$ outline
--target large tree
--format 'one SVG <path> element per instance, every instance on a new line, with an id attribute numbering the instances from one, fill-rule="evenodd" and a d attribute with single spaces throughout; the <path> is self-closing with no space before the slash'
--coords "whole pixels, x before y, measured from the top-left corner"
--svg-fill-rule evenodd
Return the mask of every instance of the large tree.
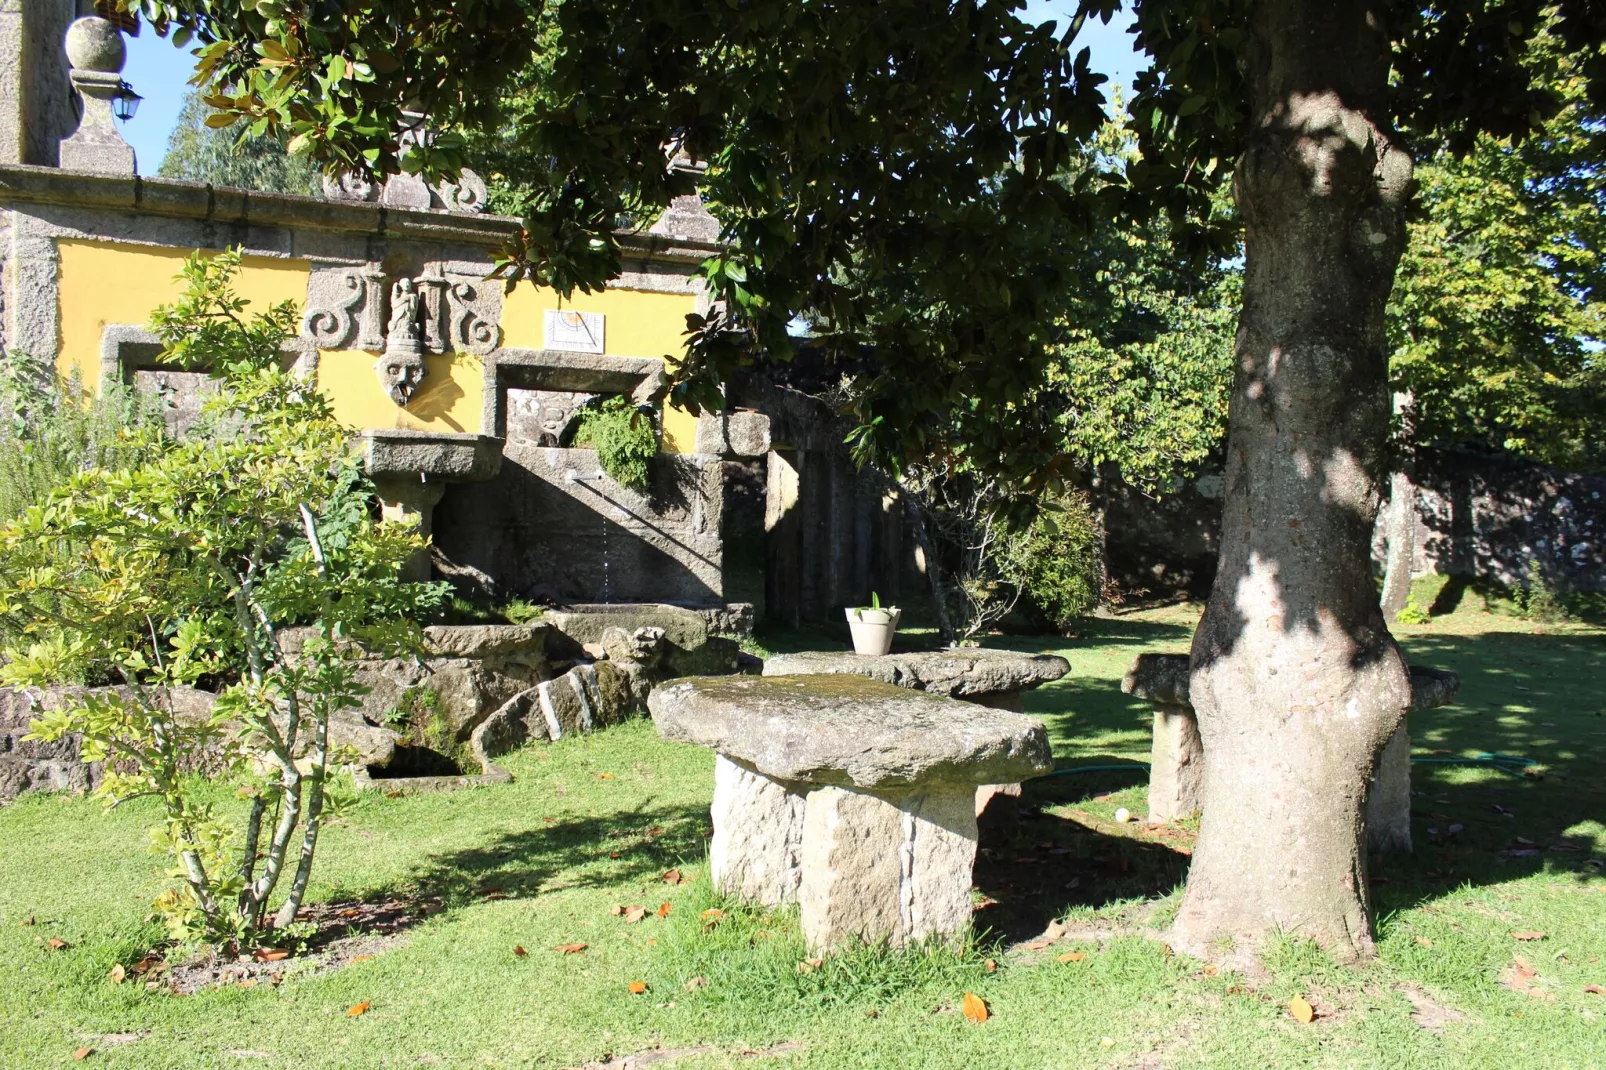
<path id="1" fill-rule="evenodd" d="M 602 285 L 620 266 L 616 221 L 650 214 L 686 188 L 686 173 L 665 167 L 666 148 L 707 162 L 706 189 L 732 247 L 703 272 L 726 311 L 693 323 L 675 397 L 696 403 L 758 346 L 785 353 L 788 322 L 807 311 L 845 354 L 871 342 L 885 370 L 854 401 L 871 446 L 888 457 L 945 456 L 1028 483 L 1054 478 L 1056 443 L 1023 403 L 1047 360 L 1051 299 L 1077 265 L 1075 244 L 1033 241 L 1034 226 L 1088 219 L 1100 203 L 1136 220 L 1164 213 L 1203 254 L 1222 234 L 1203 220 L 1212 192 L 1230 174 L 1245 232 L 1245 274 L 1231 406 L 1222 565 L 1194 646 L 1192 692 L 1208 754 L 1205 818 L 1172 941 L 1188 951 L 1252 950 L 1273 929 L 1309 933 L 1342 957 L 1371 951 L 1361 816 L 1374 756 L 1406 712 L 1407 669 L 1381 617 L 1368 557 L 1390 419 L 1384 310 L 1404 240 L 1413 164 L 1398 128 L 1437 132 L 1457 152 L 1484 133 L 1520 138 L 1557 107 L 1519 61 L 1541 18 L 1541 0 L 1388 0 L 1354 5 L 1321 0 L 1137 0 L 1138 42 L 1156 61 L 1128 109 L 1141 152 L 1119 181 L 1057 185 L 1054 176 L 1103 121 L 1104 94 L 1073 41 L 1086 17 L 1110 18 L 1119 0 L 1088 0 L 1065 36 L 1020 21 L 1018 0 L 885 0 L 877 5 L 796 0 L 258 0 L 123 0 L 163 29 L 197 35 L 212 105 L 336 167 L 451 169 L 463 161 L 459 137 L 397 159 L 404 109 L 424 109 L 446 128 L 504 131 L 529 157 L 531 190 L 506 273 L 569 289 Z M 879 305 L 859 280 L 897 274 L 943 304 L 942 317 L 912 317 Z M 1558 31 L 1574 50 L 1599 36 L 1589 0 L 1568 0 Z M 938 433 L 958 405 L 985 412 L 957 442 Z"/>
<path id="2" fill-rule="evenodd" d="M 316 195 L 321 183 L 318 169 L 308 159 L 289 156 L 282 138 L 268 133 L 253 135 L 234 126 L 221 127 L 207 122 L 216 113 L 202 101 L 197 91 L 188 92 L 158 171 L 160 177 L 206 182 L 221 186 L 279 193 Z"/>

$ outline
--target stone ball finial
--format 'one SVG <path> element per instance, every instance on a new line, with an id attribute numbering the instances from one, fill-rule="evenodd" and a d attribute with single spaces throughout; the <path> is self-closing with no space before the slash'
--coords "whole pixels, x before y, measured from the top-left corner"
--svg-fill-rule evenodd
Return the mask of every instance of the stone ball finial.
<path id="1" fill-rule="evenodd" d="M 126 60 L 126 47 L 121 31 L 109 20 L 96 16 L 87 16 L 78 19 L 71 24 L 66 33 L 65 47 L 68 58 L 74 69 L 114 74 L 121 72 Z"/>

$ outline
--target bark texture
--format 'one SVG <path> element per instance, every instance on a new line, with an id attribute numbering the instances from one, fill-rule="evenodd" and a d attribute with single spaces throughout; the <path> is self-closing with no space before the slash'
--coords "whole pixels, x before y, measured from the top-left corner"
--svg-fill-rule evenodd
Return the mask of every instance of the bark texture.
<path id="1" fill-rule="evenodd" d="M 1256 5 L 1247 54 L 1253 125 L 1235 176 L 1235 192 L 1246 227 L 1244 306 L 1237 336 L 1220 568 L 1191 656 L 1190 690 L 1207 758 L 1201 832 L 1171 942 L 1181 950 L 1214 958 L 1250 958 L 1274 930 L 1310 935 L 1343 960 L 1373 951 L 1366 889 L 1363 819 L 1368 781 L 1377 755 L 1406 712 L 1410 693 L 1406 667 L 1383 621 L 1370 566 L 1370 537 L 1378 506 L 1389 418 L 1384 311 L 1404 236 L 1412 162 L 1388 125 L 1385 101 L 1389 51 L 1383 30 L 1363 7 L 1316 0 L 1272 0 Z"/>

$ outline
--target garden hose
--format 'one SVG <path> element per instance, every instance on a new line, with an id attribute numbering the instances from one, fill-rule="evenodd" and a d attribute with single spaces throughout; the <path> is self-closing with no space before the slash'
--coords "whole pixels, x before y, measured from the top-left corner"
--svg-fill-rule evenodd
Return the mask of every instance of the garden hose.
<path id="1" fill-rule="evenodd" d="M 1425 757 L 1411 757 L 1412 764 L 1437 764 L 1474 766 L 1492 768 L 1519 778 L 1529 776 L 1529 769 L 1541 764 L 1535 760 L 1521 756 L 1485 752 L 1469 758 Z"/>
<path id="2" fill-rule="evenodd" d="M 1527 777 L 1529 769 L 1541 763 L 1526 757 L 1498 753 L 1482 752 L 1471 758 L 1411 757 L 1412 764 L 1437 764 L 1471 766 L 1492 768 L 1516 777 Z M 1031 779 L 1042 779 L 1086 773 L 1124 771 L 1150 768 L 1148 763 L 1133 761 L 1125 764 L 1105 764 L 1058 769 Z"/>

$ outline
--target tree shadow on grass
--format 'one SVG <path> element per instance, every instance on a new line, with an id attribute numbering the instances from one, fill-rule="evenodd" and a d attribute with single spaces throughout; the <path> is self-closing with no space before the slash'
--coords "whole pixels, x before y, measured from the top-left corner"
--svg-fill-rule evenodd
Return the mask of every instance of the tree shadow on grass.
<path id="1" fill-rule="evenodd" d="M 1598 876 L 1606 866 L 1593 835 L 1574 830 L 1585 823 L 1606 821 L 1606 785 L 1599 772 L 1606 764 L 1606 644 L 1600 634 L 1545 634 L 1491 631 L 1479 634 L 1414 634 L 1402 641 L 1411 662 L 1458 672 L 1462 686 L 1454 704 L 1411 714 L 1408 723 L 1413 743 L 1412 854 L 1373 856 L 1369 868 L 1378 913 L 1407 908 L 1447 895 L 1464 884 L 1483 885 L 1512 881 L 1543 872 L 1580 882 Z M 1542 763 L 1543 775 L 1529 778 L 1485 769 L 1473 777 L 1449 761 L 1483 753 L 1521 756 Z"/>
<path id="2" fill-rule="evenodd" d="M 975 873 L 977 887 L 985 897 L 976 917 L 977 926 L 1012 941 L 1031 938 L 1072 907 L 1103 907 L 1121 901 L 1167 895 L 1185 878 L 1192 844 L 1192 833 L 1165 828 L 1151 830 L 1149 839 L 1109 832 L 1097 817 L 1076 805 L 1090 798 L 1111 794 L 1146 782 L 1148 769 L 1115 756 L 1097 755 L 1071 765 L 1124 765 L 1120 768 L 1070 776 L 1040 778 L 1026 784 L 1019 824 L 983 836 Z"/>
<path id="3" fill-rule="evenodd" d="M 449 910 L 491 900 L 528 898 L 562 889 L 622 885 L 659 875 L 675 866 L 703 860 L 709 811 L 705 806 L 657 805 L 649 800 L 634 808 L 596 816 L 555 819 L 540 829 L 498 833 L 468 845 L 431 855 L 405 883 L 423 896 L 436 898 Z"/>

